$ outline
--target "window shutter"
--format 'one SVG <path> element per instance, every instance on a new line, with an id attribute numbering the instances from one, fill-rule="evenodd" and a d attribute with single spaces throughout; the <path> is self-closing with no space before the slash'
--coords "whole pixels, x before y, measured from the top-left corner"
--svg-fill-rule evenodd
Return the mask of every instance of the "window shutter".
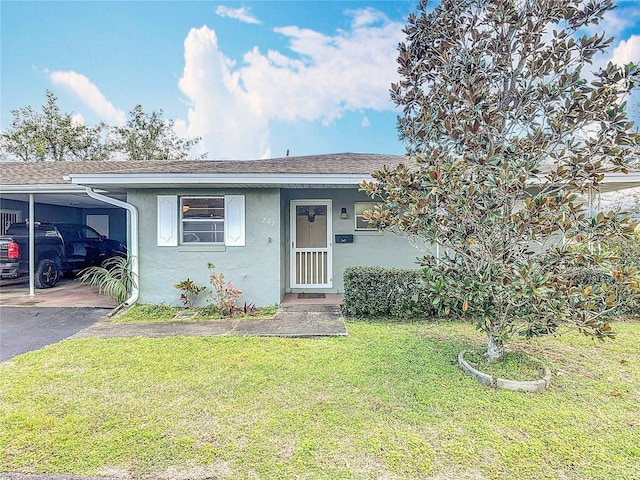
<path id="1" fill-rule="evenodd" d="M 245 246 L 245 195 L 227 195 L 225 198 L 225 246 Z"/>
<path id="2" fill-rule="evenodd" d="M 178 197 L 174 195 L 157 195 L 157 246 L 178 246 Z"/>

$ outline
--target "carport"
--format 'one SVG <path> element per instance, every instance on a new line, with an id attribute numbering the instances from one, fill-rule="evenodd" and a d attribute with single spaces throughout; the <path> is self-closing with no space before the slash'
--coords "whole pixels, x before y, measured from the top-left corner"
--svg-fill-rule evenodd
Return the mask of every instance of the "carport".
<path id="1" fill-rule="evenodd" d="M 82 284 L 74 279 L 68 278 L 62 278 L 55 288 L 36 290 L 37 295 L 27 295 L 25 286 L 28 281 L 25 277 L 12 280 L 5 280 L 1 282 L 0 308 L 13 307 L 84 307 L 112 309 L 117 306 L 114 300 L 100 293 L 97 287 Z"/>
<path id="2" fill-rule="evenodd" d="M 106 167 L 105 163 L 113 170 L 113 164 L 119 162 L 46 162 L 4 162 L 0 195 L 0 234 L 3 234 L 10 223 L 30 220 L 66 223 L 88 224 L 106 236 L 128 243 L 127 212 L 121 205 L 126 197 L 126 191 L 99 192 L 89 195 L 85 187 L 71 184 L 64 176 L 73 171 L 103 171 Z M 35 258 L 33 222 L 29 222 L 29 240 L 30 244 L 28 293 L 29 297 L 44 294 L 45 290 L 36 290 L 34 283 Z M 8 288 L 5 280 L 1 282 L 4 297 Z M 51 292 L 47 292 L 47 297 L 54 295 L 56 290 L 61 291 L 56 288 Z"/>

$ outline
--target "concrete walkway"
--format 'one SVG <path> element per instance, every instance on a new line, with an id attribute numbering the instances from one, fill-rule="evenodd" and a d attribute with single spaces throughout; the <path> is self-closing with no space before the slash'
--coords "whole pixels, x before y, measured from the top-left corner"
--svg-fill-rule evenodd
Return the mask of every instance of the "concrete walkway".
<path id="1" fill-rule="evenodd" d="M 173 336 L 218 336 L 222 335 L 249 336 L 309 337 L 318 336 L 346 336 L 347 332 L 345 323 L 339 305 L 284 304 L 280 307 L 273 319 L 219 319 L 207 321 L 187 322 L 139 323 L 116 323 L 105 321 L 93 325 L 75 334 L 70 338 L 89 338 L 94 337 L 105 338 L 142 337 L 155 338 Z"/>

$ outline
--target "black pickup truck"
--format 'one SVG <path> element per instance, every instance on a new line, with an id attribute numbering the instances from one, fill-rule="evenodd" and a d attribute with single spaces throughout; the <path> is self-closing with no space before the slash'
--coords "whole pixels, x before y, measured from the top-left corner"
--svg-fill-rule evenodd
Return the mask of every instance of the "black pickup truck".
<path id="1" fill-rule="evenodd" d="M 84 268 L 101 264 L 105 260 L 112 257 L 126 254 L 126 246 L 120 242 L 108 239 L 89 226 L 76 224 L 35 222 L 34 226 L 35 238 L 35 274 L 34 283 L 37 288 L 50 288 L 56 285 L 61 275 L 78 271 Z M 5 235 L 0 237 L 0 279 L 15 278 L 29 273 L 29 227 L 27 223 L 15 223 L 10 225 Z"/>

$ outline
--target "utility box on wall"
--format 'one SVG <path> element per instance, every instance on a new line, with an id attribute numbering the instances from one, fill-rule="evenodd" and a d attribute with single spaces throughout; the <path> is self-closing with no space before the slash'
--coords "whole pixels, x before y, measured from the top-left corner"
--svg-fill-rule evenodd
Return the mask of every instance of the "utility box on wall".
<path id="1" fill-rule="evenodd" d="M 336 234 L 335 237 L 335 244 L 353 243 L 353 234 Z"/>

